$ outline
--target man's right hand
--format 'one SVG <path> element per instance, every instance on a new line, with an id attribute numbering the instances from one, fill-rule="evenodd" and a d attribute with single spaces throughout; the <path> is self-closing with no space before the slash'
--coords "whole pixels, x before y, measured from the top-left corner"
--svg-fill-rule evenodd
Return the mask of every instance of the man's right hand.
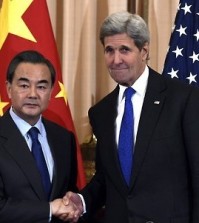
<path id="1" fill-rule="evenodd" d="M 52 215 L 64 221 L 68 221 L 72 223 L 73 223 L 78 221 L 79 217 L 78 212 L 79 214 L 79 210 L 73 202 L 68 199 L 67 201 L 63 202 L 63 199 L 59 198 L 61 199 L 56 199 L 51 202 L 50 201 L 51 213 Z"/>
<path id="2" fill-rule="evenodd" d="M 73 203 L 74 209 L 75 209 L 74 212 L 72 222 L 77 222 L 80 216 L 82 216 L 83 212 L 83 206 L 82 201 L 80 197 L 77 193 L 74 193 L 70 191 L 68 192 L 67 192 L 63 198 L 63 203 L 67 206 L 69 204 Z"/>

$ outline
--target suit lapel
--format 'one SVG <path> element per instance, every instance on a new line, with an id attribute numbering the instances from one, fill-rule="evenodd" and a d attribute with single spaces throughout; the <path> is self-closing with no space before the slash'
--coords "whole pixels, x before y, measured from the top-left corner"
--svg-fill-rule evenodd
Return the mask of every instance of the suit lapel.
<path id="1" fill-rule="evenodd" d="M 107 98 L 106 103 L 103 103 L 103 107 L 104 111 L 109 111 L 107 112 L 102 112 L 99 114 L 99 118 L 97 118 L 100 123 L 96 129 L 98 129 L 100 125 L 101 127 L 100 132 L 102 132 L 103 133 L 100 141 L 103 141 L 103 145 L 100 150 L 102 149 L 103 151 L 103 161 L 108 167 L 106 170 L 114 182 L 115 180 L 115 186 L 118 187 L 118 191 L 122 191 L 123 195 L 124 193 L 128 194 L 128 188 L 123 178 L 118 157 L 118 152 L 116 142 L 115 127 L 114 127 L 116 123 L 115 124 L 117 113 L 117 107 L 119 90 L 119 86 L 117 86 L 115 90 L 109 94 Z M 101 121 L 100 116 L 102 116 L 103 114 L 103 121 Z"/>
<path id="2" fill-rule="evenodd" d="M 50 122 L 43 118 L 43 122 L 46 130 L 48 141 L 50 147 L 54 162 L 54 168 L 53 179 L 52 188 L 51 199 L 53 199 L 56 197 L 60 196 L 60 194 L 63 190 L 63 184 L 66 191 L 69 187 L 71 191 L 72 190 L 77 190 L 74 185 L 70 185 L 73 180 L 70 179 L 72 178 L 76 179 L 76 166 L 73 166 L 76 161 L 71 159 L 74 159 L 71 153 L 74 153 L 75 158 L 76 157 L 76 153 L 73 149 L 72 143 L 74 143 L 74 148 L 76 141 L 72 142 L 72 138 L 65 139 L 64 144 L 63 142 L 60 138 L 59 131 L 56 130 L 56 126 Z M 74 173 L 71 177 L 71 168 L 75 168 L 73 169 Z M 67 134 L 65 134 L 64 137 L 67 137 Z M 75 180 L 74 179 L 74 183 L 75 185 Z"/>
<path id="3" fill-rule="evenodd" d="M 135 182 L 135 180 L 139 173 L 139 171 L 144 160 L 146 154 L 149 147 L 150 141 L 152 137 L 155 128 L 158 122 L 159 117 L 165 100 L 165 83 L 164 83 L 162 78 L 158 76 L 160 74 L 155 74 L 153 73 L 155 72 L 150 69 L 147 89 L 140 118 L 139 124 L 136 141 L 134 155 L 133 171 L 131 183 L 131 188 L 132 188 Z"/>
<path id="4" fill-rule="evenodd" d="M 5 139 L 4 148 L 11 156 L 16 162 L 19 167 L 19 168 L 24 174 L 24 175 L 27 179 L 38 197 L 39 198 L 43 200 L 45 199 L 45 195 L 43 189 L 39 173 L 36 167 L 34 159 L 29 149 L 25 140 L 11 118 L 8 112 L 1 118 L 1 124 L 6 128 L 1 128 L 0 131 L 0 137 L 6 138 Z M 8 126 L 7 128 L 5 127 Z"/>
<path id="5" fill-rule="evenodd" d="M 107 138 L 107 148 L 105 152 L 106 154 L 103 158 L 104 160 L 105 156 L 107 158 L 108 168 L 105 170 L 109 173 L 108 174 L 112 179 L 115 183 L 116 188 L 117 186 L 119 191 L 122 191 L 122 194 L 127 194 L 128 192 L 128 188 L 126 184 L 122 174 L 120 165 L 118 157 L 118 150 L 116 144 L 114 136 L 113 138 Z"/>
<path id="6" fill-rule="evenodd" d="M 69 166 L 68 169 L 66 165 L 64 168 L 61 164 L 64 163 L 60 161 L 63 159 L 65 159 L 65 164 L 69 164 L 70 162 L 70 160 L 66 160 L 70 157 L 65 154 L 65 156 L 62 156 L 62 152 L 61 154 L 60 152 L 61 156 L 59 156 L 59 149 L 63 147 L 63 145 L 60 145 L 58 139 L 57 141 L 53 132 L 49 127 L 46 121 L 43 123 L 45 124 L 45 128 L 47 133 L 48 141 L 50 147 L 54 162 L 54 171 L 53 176 L 52 189 L 51 198 L 52 198 L 56 197 L 56 193 L 60 191 L 59 185 L 63 185 L 58 181 L 64 176 L 69 176 L 69 173 L 64 173 L 68 171 L 69 171 Z M 65 185 L 66 189 L 68 186 L 69 185 Z M 67 150 L 67 148 L 63 148 L 65 149 L 63 151 Z M 62 172 L 58 171 L 56 170 L 62 170 Z M 67 147 L 66 145 L 64 146 Z M 68 183 L 68 180 L 67 181 Z"/>

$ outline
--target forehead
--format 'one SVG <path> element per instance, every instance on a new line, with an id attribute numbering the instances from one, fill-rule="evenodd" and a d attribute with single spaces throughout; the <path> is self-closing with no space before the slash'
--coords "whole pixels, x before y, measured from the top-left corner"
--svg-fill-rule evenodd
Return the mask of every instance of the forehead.
<path id="1" fill-rule="evenodd" d="M 134 45 L 134 40 L 125 33 L 121 34 L 118 34 L 110 36 L 105 37 L 104 40 L 104 45 L 105 47 L 110 46 L 114 46 L 129 45 Z"/>
<path id="2" fill-rule="evenodd" d="M 21 62 L 16 68 L 14 78 L 18 78 L 23 77 L 34 79 L 50 79 L 51 77 L 50 71 L 47 65 L 45 64 L 40 63 L 32 64 L 34 63 L 29 63 Z"/>

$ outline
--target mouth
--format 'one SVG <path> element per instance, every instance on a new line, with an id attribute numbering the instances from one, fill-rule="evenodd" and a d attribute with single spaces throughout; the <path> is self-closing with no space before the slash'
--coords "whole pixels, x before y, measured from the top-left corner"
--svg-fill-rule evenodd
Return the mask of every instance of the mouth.
<path id="1" fill-rule="evenodd" d="M 34 108 L 40 106 L 38 104 L 34 103 L 25 103 L 24 106 L 30 108 Z"/>
<path id="2" fill-rule="evenodd" d="M 114 71 L 112 72 L 116 71 L 127 70 L 129 68 L 125 67 L 119 67 L 117 68 L 110 68 L 110 71 Z"/>
<path id="3" fill-rule="evenodd" d="M 127 68 L 118 68 L 116 69 L 111 69 L 109 70 L 110 74 L 117 75 L 122 75 L 126 74 L 127 70 Z"/>

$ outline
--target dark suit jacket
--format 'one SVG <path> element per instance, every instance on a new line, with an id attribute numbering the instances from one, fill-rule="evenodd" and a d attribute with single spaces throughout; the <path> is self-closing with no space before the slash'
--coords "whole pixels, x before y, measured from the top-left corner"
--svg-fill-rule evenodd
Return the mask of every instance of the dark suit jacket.
<path id="1" fill-rule="evenodd" d="M 49 202 L 45 200 L 45 198 L 38 172 L 34 159 L 30 151 L 24 138 L 11 118 L 8 112 L 0 119 L 0 223 L 47 223 L 49 220 Z M 67 190 L 76 190 L 77 163 L 76 158 L 76 147 L 74 135 L 65 129 L 47 120 L 43 119 L 43 121 L 47 134 L 48 140 L 54 161 L 54 169 L 53 184 L 51 196 L 51 200 L 58 198 L 63 196 Z M 56 219 L 53 219 L 52 222 L 60 222 Z"/>
<path id="2" fill-rule="evenodd" d="M 101 205 L 105 205 L 105 223 L 144 223 L 148 222 L 161 223 L 199 223 L 199 89 L 193 88 L 182 83 L 162 76 L 150 69 L 148 83 L 145 97 L 142 109 L 135 146 L 133 170 L 130 187 L 128 188 L 123 178 L 120 168 L 115 140 L 115 121 L 117 113 L 117 104 L 119 88 L 118 86 L 107 96 L 89 110 L 89 117 L 94 133 L 97 138 L 96 159 L 96 173 L 92 180 L 82 192 L 86 202 L 88 213 L 95 209 Z"/>

